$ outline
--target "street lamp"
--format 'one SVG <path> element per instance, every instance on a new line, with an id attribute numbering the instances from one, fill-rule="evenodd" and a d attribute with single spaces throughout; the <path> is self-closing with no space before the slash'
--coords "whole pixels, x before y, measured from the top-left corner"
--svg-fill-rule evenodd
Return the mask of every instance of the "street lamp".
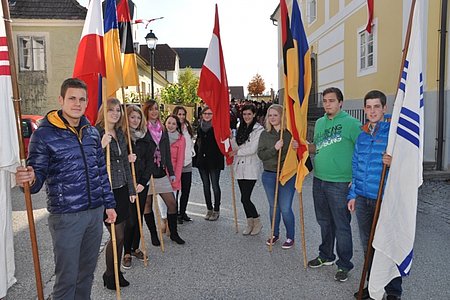
<path id="1" fill-rule="evenodd" d="M 150 31 L 146 36 L 145 38 L 146 42 L 151 54 L 150 58 L 151 62 L 151 99 L 155 100 L 154 99 L 154 78 L 153 74 L 154 64 L 154 51 L 155 51 L 158 39 L 152 31 L 151 29 Z"/>

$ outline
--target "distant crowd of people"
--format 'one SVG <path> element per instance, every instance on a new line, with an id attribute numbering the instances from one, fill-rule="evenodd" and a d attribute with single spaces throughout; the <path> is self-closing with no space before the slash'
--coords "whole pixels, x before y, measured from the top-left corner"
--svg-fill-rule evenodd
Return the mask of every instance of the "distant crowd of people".
<path id="1" fill-rule="evenodd" d="M 177 106 L 165 120 L 161 119 L 160 107 L 155 100 L 147 101 L 142 108 L 137 105 L 123 105 L 115 98 L 108 99 L 99 110 L 95 126 L 91 126 L 84 114 L 88 102 L 85 82 L 70 77 L 62 83 L 59 99 L 61 109 L 49 112 L 31 138 L 27 167 L 17 168 L 16 180 L 19 184 L 30 183 L 32 193 L 37 193 L 45 182 L 48 201 L 49 227 L 53 243 L 56 279 L 53 291 L 53 299 L 89 299 L 101 240 L 103 223 L 111 234 L 114 227 L 117 255 L 123 269 L 131 269 L 133 259 L 144 260 L 145 256 L 140 244 L 139 221 L 146 221 L 153 246 L 160 246 L 156 222 L 154 195 L 159 195 L 162 201 L 160 206 L 165 228 L 171 240 L 180 245 L 185 244 L 178 231 L 178 224 L 192 220 L 187 213 L 193 169 L 197 169 L 201 178 L 206 209 L 204 219 L 210 221 L 219 220 L 222 198 L 219 180 L 224 166 L 224 157 L 215 140 L 212 120 L 216 117 L 208 106 L 202 106 L 198 113 L 198 123 L 195 130 L 188 119 L 186 107 Z M 323 91 L 323 106 L 326 114 L 316 122 L 313 140 L 307 149 L 314 157 L 313 195 L 316 218 L 320 228 L 321 240 L 317 257 L 307 263 L 310 269 L 337 264 L 334 280 L 344 283 L 354 266 L 352 262 L 353 250 L 351 225 L 351 212 L 356 211 L 361 242 L 366 253 L 382 166 L 390 164 L 391 158 L 384 153 L 390 124 L 384 121 L 386 97 L 381 91 L 369 91 L 364 100 L 364 108 L 368 121 L 364 126 L 357 120 L 342 110 L 343 94 L 338 88 L 331 87 Z M 227 154 L 234 158 L 232 167 L 236 177 L 247 222 L 243 235 L 254 236 L 261 232 L 264 223 L 252 198 L 252 193 L 257 181 L 261 179 L 269 206 L 270 225 L 274 211 L 275 195 L 279 201 L 275 213 L 274 233 L 266 241 L 266 245 L 274 245 L 281 239 L 280 226 L 282 220 L 287 231 L 281 247 L 288 250 L 295 245 L 295 217 L 292 207 L 295 190 L 295 175 L 284 184 L 277 184 L 277 171 L 283 168 L 289 148 L 297 149 L 300 145 L 286 128 L 283 105 L 243 100 L 232 100 L 230 104 L 230 133 L 232 148 Z M 104 287 L 116 290 L 112 242 L 108 241 L 105 252 L 106 269 L 103 275 Z M 388 300 L 401 299 L 401 276 L 391 281 L 385 288 Z M 119 285 L 124 288 L 130 284 L 119 271 Z M 365 287 L 362 299 L 370 299 L 369 291 Z M 277 155 L 281 152 L 280 167 Z M 139 201 L 140 212 L 134 202 Z"/>

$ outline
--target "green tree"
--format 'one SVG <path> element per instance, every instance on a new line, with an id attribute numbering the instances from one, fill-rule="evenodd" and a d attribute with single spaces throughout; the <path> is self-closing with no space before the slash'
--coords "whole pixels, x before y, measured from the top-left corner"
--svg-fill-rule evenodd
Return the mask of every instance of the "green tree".
<path id="1" fill-rule="evenodd" d="M 170 84 L 161 90 L 161 97 L 163 103 L 172 104 L 181 104 L 186 105 L 199 103 L 200 99 L 197 95 L 197 90 L 199 81 L 199 77 L 193 72 L 191 68 L 187 68 L 184 72 L 179 75 L 178 79 L 178 83 L 174 84 Z"/>
<path id="2" fill-rule="evenodd" d="M 262 95 L 265 89 L 265 83 L 262 77 L 257 73 L 251 80 L 249 83 L 247 88 L 249 93 L 252 95 L 256 96 L 258 98 L 259 95 Z"/>

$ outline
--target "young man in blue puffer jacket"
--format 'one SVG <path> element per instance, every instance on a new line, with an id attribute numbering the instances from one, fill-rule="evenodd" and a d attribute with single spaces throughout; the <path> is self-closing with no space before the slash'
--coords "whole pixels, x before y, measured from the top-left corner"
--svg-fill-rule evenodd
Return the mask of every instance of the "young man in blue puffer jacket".
<path id="1" fill-rule="evenodd" d="M 382 172 L 383 164 L 390 165 L 391 157 L 385 153 L 388 140 L 390 124 L 389 122 L 384 122 L 386 109 L 386 98 L 385 94 L 377 90 L 373 90 L 366 94 L 364 98 L 364 110 L 367 120 L 366 124 L 362 127 L 362 131 L 358 137 L 356 142 L 352 160 L 352 181 L 348 197 L 348 209 L 352 212 L 356 210 L 361 242 L 366 255 L 373 218 L 375 210 L 378 191 Z M 402 280 L 400 276 L 392 280 L 385 288 L 388 300 L 395 300 L 400 299 L 402 291 Z M 363 291 L 362 299 L 370 299 L 367 287 Z M 370 261 L 367 280 L 370 275 L 371 262 Z M 357 298 L 358 291 L 355 295 Z"/>
<path id="2" fill-rule="evenodd" d="M 116 204 L 109 183 L 100 136 L 96 128 L 90 125 L 84 114 L 87 106 L 87 88 L 85 82 L 71 77 L 63 82 L 59 99 L 61 110 L 49 112 L 37 130 L 33 133 L 29 146 L 28 167 L 17 167 L 16 180 L 19 185 L 29 181 L 31 193 L 37 193 L 42 187 L 45 181 L 47 195 L 48 225 L 52 237 L 56 277 L 52 299 L 90 299 L 91 291 L 103 229 L 103 211 L 107 216 L 106 222 L 115 223 L 116 215 L 114 208 Z"/>

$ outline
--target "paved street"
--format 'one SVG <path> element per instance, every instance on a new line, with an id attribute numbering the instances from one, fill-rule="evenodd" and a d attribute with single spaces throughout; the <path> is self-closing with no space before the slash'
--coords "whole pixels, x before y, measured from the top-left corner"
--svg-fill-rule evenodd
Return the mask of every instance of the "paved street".
<path id="1" fill-rule="evenodd" d="M 260 181 L 255 188 L 253 198 L 265 224 L 262 233 L 254 237 L 245 237 L 241 234 L 245 220 L 237 185 L 236 190 L 240 234 L 234 232 L 230 174 L 228 169 L 221 174 L 222 200 L 221 216 L 217 222 L 204 221 L 202 217 L 205 211 L 200 178 L 194 169 L 193 186 L 187 213 L 195 220 L 179 226 L 180 236 L 188 242 L 183 246 L 177 245 L 165 236 L 166 251 L 162 254 L 158 247 L 148 246 L 150 258 L 148 267 L 144 267 L 141 261 L 133 260 L 132 269 L 126 271 L 125 278 L 131 282 L 130 286 L 122 289 L 122 299 L 271 299 L 275 298 L 298 299 L 353 299 L 353 294 L 358 288 L 363 260 L 355 216 L 353 220 L 354 261 L 355 267 L 346 283 L 339 283 L 334 280 L 335 266 L 304 270 L 298 222 L 298 200 L 294 201 L 294 211 L 296 215 L 296 244 L 293 249 L 283 250 L 280 243 L 276 244 L 270 254 L 264 243 L 269 235 L 268 206 Z M 448 256 L 450 245 L 450 184 L 445 182 L 426 181 L 420 191 L 414 264 L 410 277 L 404 280 L 404 299 L 450 299 L 450 286 L 447 273 L 450 268 Z M 10 290 L 6 299 L 32 299 L 36 297 L 34 275 L 27 222 L 23 196 L 17 188 L 13 190 L 13 210 L 15 241 L 16 277 L 18 281 Z M 48 231 L 45 192 L 33 196 L 34 208 L 40 254 L 41 269 L 47 297 L 51 292 L 53 273 L 53 263 L 51 239 Z M 303 197 L 305 215 L 307 250 L 308 259 L 315 258 L 320 240 L 319 228 L 315 220 L 312 198 L 312 179 L 310 175 L 305 183 Z M 91 299 L 115 299 L 115 293 L 103 287 L 101 276 L 105 269 L 103 248 L 100 253 Z M 145 229 L 147 246 L 150 242 L 149 231 Z M 283 237 L 285 230 L 281 225 Z"/>

